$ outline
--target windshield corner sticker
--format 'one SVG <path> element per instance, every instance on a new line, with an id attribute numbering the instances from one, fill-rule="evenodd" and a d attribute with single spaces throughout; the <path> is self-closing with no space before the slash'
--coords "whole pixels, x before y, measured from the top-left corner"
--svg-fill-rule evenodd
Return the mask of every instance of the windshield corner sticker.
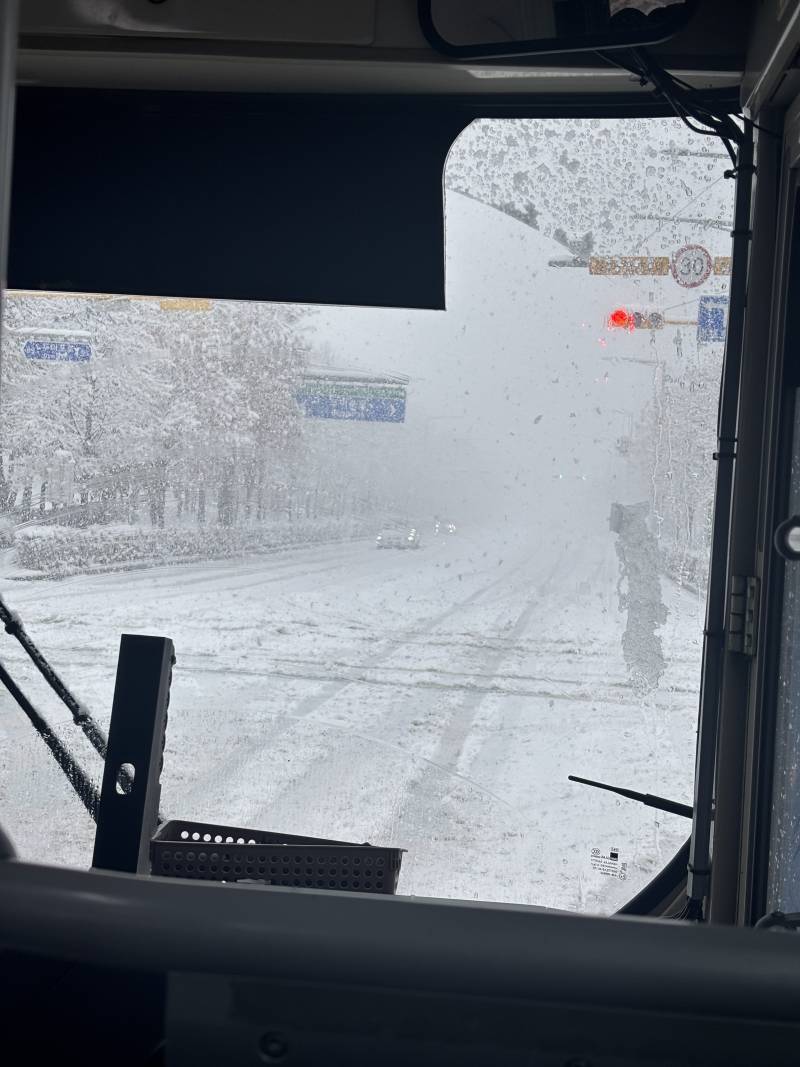
<path id="1" fill-rule="evenodd" d="M 626 880 L 628 872 L 628 863 L 621 860 L 620 848 L 612 847 L 606 853 L 600 847 L 594 847 L 591 851 L 590 863 L 592 869 L 603 875 L 620 879 Z"/>

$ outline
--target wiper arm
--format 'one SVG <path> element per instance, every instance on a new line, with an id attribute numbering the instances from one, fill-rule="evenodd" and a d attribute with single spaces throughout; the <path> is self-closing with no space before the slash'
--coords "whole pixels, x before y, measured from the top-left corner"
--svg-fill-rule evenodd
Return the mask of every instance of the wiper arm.
<path id="1" fill-rule="evenodd" d="M 0 662 L 0 681 L 5 687 L 26 715 L 64 773 L 92 819 L 96 822 L 100 799 L 97 791 L 86 774 L 67 748 L 17 685 Z"/>
<path id="2" fill-rule="evenodd" d="M 0 595 L 0 623 L 11 636 L 15 637 L 45 680 L 70 711 L 73 721 L 82 731 L 100 757 L 106 760 L 108 743 L 105 733 L 86 707 L 80 703 L 27 633 L 20 617 L 8 607 Z M 40 728 L 28 709 L 32 706 L 14 684 L 3 668 L 0 679 L 31 720 L 52 750 L 52 745 L 41 729 L 50 730 L 47 726 Z M 66 768 L 67 764 L 59 762 L 62 768 L 91 813 L 96 810 L 96 796 L 86 801 L 88 785 L 81 779 L 82 772 Z M 133 777 L 124 765 L 119 771 L 120 787 L 129 794 L 133 786 Z M 77 765 L 71 755 L 65 751 L 63 755 L 55 755 L 57 760 L 66 760 L 70 768 Z M 159 823 L 165 819 L 159 811 Z M 41 718 L 34 709 L 33 714 Z"/>
<path id="3" fill-rule="evenodd" d="M 19 616 L 9 608 L 0 595 L 0 622 L 11 636 L 15 637 L 45 680 L 70 711 L 75 724 L 79 726 L 101 758 L 105 759 L 107 750 L 107 738 L 88 710 L 74 696 L 52 666 L 28 635 Z"/>
<path id="4" fill-rule="evenodd" d="M 646 794 L 625 788 L 599 782 L 572 775 L 568 775 L 568 780 L 612 792 L 651 807 L 690 819 L 693 817 L 693 807 L 651 794 Z"/>

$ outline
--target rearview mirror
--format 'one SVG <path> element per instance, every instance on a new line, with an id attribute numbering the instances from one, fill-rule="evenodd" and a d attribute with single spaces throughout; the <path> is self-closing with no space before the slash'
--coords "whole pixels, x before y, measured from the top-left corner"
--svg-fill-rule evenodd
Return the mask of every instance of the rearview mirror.
<path id="1" fill-rule="evenodd" d="M 684 28 L 696 10 L 698 0 L 487 0 L 466 4 L 461 0 L 420 0 L 419 7 L 421 25 L 430 44 L 438 51 L 453 58 L 467 59 L 515 57 L 525 55 L 625 48 L 656 44 L 667 39 Z"/>

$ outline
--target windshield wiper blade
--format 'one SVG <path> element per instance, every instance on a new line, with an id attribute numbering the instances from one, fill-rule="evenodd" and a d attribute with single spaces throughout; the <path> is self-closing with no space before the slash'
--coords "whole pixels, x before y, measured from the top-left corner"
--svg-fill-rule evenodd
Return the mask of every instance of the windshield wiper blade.
<path id="1" fill-rule="evenodd" d="M 1 662 L 0 664 L 0 681 L 5 687 L 26 715 L 60 767 L 93 820 L 96 822 L 100 799 L 98 792 L 81 766 L 15 682 Z"/>
<path id="2" fill-rule="evenodd" d="M 609 791 L 636 801 L 645 805 L 690 819 L 693 817 L 693 806 L 684 804 L 654 795 L 641 793 L 633 790 L 575 776 L 570 774 L 567 780 Z"/>
<path id="3" fill-rule="evenodd" d="M 107 748 L 107 740 L 103 731 L 93 718 L 87 708 L 78 701 L 27 633 L 20 617 L 8 607 L 0 595 L 0 622 L 11 636 L 15 637 L 45 680 L 70 711 L 75 724 L 80 727 L 98 754 L 105 760 Z"/>
<path id="4" fill-rule="evenodd" d="M 19 615 L 8 607 L 0 595 L 0 623 L 11 636 L 15 637 L 45 680 L 70 711 L 73 721 L 82 731 L 100 757 L 106 760 L 108 743 L 105 733 L 86 707 L 80 703 L 27 633 Z M 133 778 L 124 764 L 119 770 L 120 786 L 124 792 L 130 792 L 133 786 Z M 87 789 L 82 781 L 76 789 L 83 800 Z M 73 771 L 64 771 L 74 786 L 76 781 Z M 9 683 L 1 676 L 0 681 L 9 688 Z M 36 725 L 25 706 L 21 704 L 31 720 Z M 9 689 L 19 704 L 21 699 Z M 63 759 L 74 761 L 68 753 Z M 159 823 L 164 819 L 160 811 L 158 815 Z M 92 798 L 91 803 L 96 807 L 96 803 Z M 92 812 L 88 803 L 87 808 Z"/>

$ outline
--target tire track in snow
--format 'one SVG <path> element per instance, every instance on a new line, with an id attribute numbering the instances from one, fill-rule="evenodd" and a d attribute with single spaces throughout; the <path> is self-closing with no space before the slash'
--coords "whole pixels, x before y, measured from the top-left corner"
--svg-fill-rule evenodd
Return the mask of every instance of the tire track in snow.
<path id="1" fill-rule="evenodd" d="M 380 666 L 395 655 L 399 650 L 409 644 L 421 643 L 419 639 L 430 633 L 447 620 L 475 603 L 486 594 L 498 586 L 507 582 L 511 576 L 527 565 L 527 560 L 512 567 L 505 573 L 429 619 L 421 625 L 402 632 L 399 636 L 388 641 L 385 647 L 373 656 L 367 658 L 363 668 L 367 670 Z M 341 678 L 330 681 L 322 690 L 303 699 L 293 713 L 293 717 L 302 718 L 313 713 L 337 696 L 350 685 L 364 684 L 364 679 Z"/>
<path id="2" fill-rule="evenodd" d="M 178 596 L 185 595 L 184 586 L 207 585 L 222 582 L 225 589 L 253 589 L 277 582 L 289 581 L 341 569 L 350 565 L 351 560 L 349 554 L 323 567 L 308 568 L 306 560 L 283 561 L 277 566 L 269 567 L 269 576 L 254 581 L 250 572 L 262 570 L 265 561 L 246 566 L 244 575 L 238 566 L 234 574 L 230 574 L 232 561 L 228 561 L 228 567 L 217 566 L 211 575 L 200 575 L 179 583 Z M 54 729 L 67 729 L 67 742 L 74 745 L 78 742 L 69 729 L 73 724 L 70 714 L 57 699 L 53 700 L 48 690 L 41 690 L 38 675 L 29 672 L 30 664 L 23 652 L 13 649 L 6 657 L 10 665 L 31 676 L 22 681 L 33 688 L 32 699 Z M 118 571 L 115 575 L 80 575 L 58 582 L 57 588 L 47 591 L 61 600 L 65 587 L 93 583 L 94 588 L 80 590 L 81 596 L 108 596 L 108 580 L 119 579 Z M 30 735 L 30 727 L 18 711 L 12 700 L 9 705 L 9 714 L 5 714 L 5 708 L 0 705 L 0 734 L 17 741 Z M 69 669 L 81 664 L 80 653 L 91 653 L 92 649 L 85 644 L 80 646 L 50 646 L 48 650 L 51 657 L 70 652 Z M 159 579 L 174 582 L 175 574 L 157 574 L 155 584 L 160 584 Z M 93 667 L 97 665 L 98 655 L 91 655 L 83 664 Z M 223 674 L 247 672 L 234 668 L 216 668 Z M 142 585 L 146 576 L 137 571 L 135 585 Z M 24 611 L 25 596 L 14 603 Z M 322 562 L 325 556 L 317 556 L 312 562 Z M 40 605 L 45 598 L 38 596 L 34 599 Z M 203 671 L 198 667 L 188 667 L 188 671 Z M 100 718 L 105 719 L 104 709 L 100 709 Z M 36 629 L 36 618 L 29 625 Z"/>
<path id="3" fill-rule="evenodd" d="M 275 746 L 279 738 L 303 719 L 307 719 L 337 698 L 349 687 L 369 685 L 369 680 L 339 678 L 330 681 L 318 691 L 306 697 L 287 715 L 278 717 L 259 739 L 258 748 L 247 752 L 235 751 L 214 767 L 213 780 L 220 783 L 228 796 L 233 782 L 247 778 L 246 768 L 258 765 Z M 526 559 L 511 567 L 503 574 L 480 587 L 439 613 L 388 641 L 380 651 L 366 660 L 365 669 L 381 666 L 409 643 L 418 643 L 419 639 L 465 609 L 473 605 L 497 587 L 508 583 L 511 578 L 531 562 Z M 314 772 L 314 760 L 298 765 L 296 775 L 283 783 L 283 789 L 290 788 L 309 774 Z M 208 779 L 194 784 L 188 792 L 188 801 L 207 799 Z"/>
<path id="4" fill-rule="evenodd" d="M 296 761 L 297 755 L 287 744 L 273 754 L 281 783 L 266 789 L 261 807 L 247 816 L 255 827 L 277 818 L 285 825 L 297 827 L 301 818 L 305 833 L 331 835 L 335 826 L 340 836 L 374 840 L 395 840 L 398 810 L 410 813 L 400 844 L 411 848 L 428 835 L 424 829 L 432 807 L 430 800 L 440 783 L 456 784 L 505 808 L 506 802 L 483 784 L 462 773 L 442 758 L 443 739 L 423 733 L 414 738 L 413 729 L 446 718 L 445 737 L 455 719 L 459 719 L 465 740 L 481 702 L 491 691 L 470 689 L 454 708 L 452 700 L 440 700 L 464 688 L 444 685 L 426 687 L 431 696 L 440 695 L 437 701 L 390 702 L 369 710 L 374 722 L 342 723 L 335 715 L 324 718 L 316 714 L 322 696 L 333 701 L 349 684 L 358 684 L 368 692 L 372 679 L 333 685 L 315 701 L 308 697 L 307 717 L 314 711 L 312 722 L 319 725 L 319 738 L 303 738 L 301 766 L 288 768 L 279 761 Z M 494 649 L 497 641 L 525 629 L 561 563 L 560 558 L 546 576 L 526 590 L 523 610 L 490 631 Z M 430 620 L 426 630 L 475 602 L 498 584 L 507 583 L 512 571 Z M 472 677 L 487 666 L 493 669 L 513 651 L 506 646 L 463 672 Z M 343 732 L 357 743 L 330 747 L 330 730 Z M 408 721 L 408 707 L 415 709 L 415 721 Z M 512 573 L 530 566 L 530 560 L 523 561 Z M 297 727 L 297 719 L 294 713 L 286 727 Z M 383 652 L 383 660 L 392 655 L 396 648 Z M 376 790 L 373 800 L 364 802 Z M 396 681 L 389 687 L 398 690 Z"/>
<path id="5" fill-rule="evenodd" d="M 463 747 L 472 729 L 480 706 L 485 697 L 490 694 L 517 695 L 497 687 L 474 686 L 467 693 L 459 705 L 455 708 L 431 758 L 431 763 L 456 770 Z M 484 656 L 479 677 L 496 679 L 503 676 L 498 674 L 499 667 L 511 653 L 522 635 L 528 627 L 534 614 L 540 606 L 540 598 L 546 595 L 561 564 L 559 559 L 535 591 L 508 631 L 509 647 L 497 649 Z M 565 694 L 565 698 L 574 699 L 573 695 Z M 524 697 L 530 694 L 522 693 Z"/>
<path id="6" fill-rule="evenodd" d="M 275 567 L 262 559 L 243 568 L 227 561 L 214 567 L 211 573 L 196 575 L 177 575 L 173 569 L 159 568 L 160 573 L 150 576 L 148 583 L 157 586 L 166 582 L 174 583 L 173 597 L 191 595 L 186 586 L 208 586 L 223 582 L 225 589 L 252 589 L 279 582 L 288 582 L 352 566 L 353 551 L 337 552 L 338 561 L 323 567 L 308 568 L 308 560 L 283 560 Z M 283 677 L 316 682 L 330 682 L 327 696 L 316 695 L 309 706 L 296 714 L 305 716 L 348 685 L 371 684 L 369 679 L 341 676 L 331 681 L 330 672 L 316 677 L 306 672 L 281 671 L 271 668 L 261 671 L 240 667 L 182 663 L 178 648 L 178 670 L 193 674 L 216 674 L 270 678 Z M 520 563 L 430 620 L 422 626 L 406 633 L 364 664 L 366 670 L 374 668 L 415 637 L 420 637 L 501 583 L 505 582 L 526 563 Z M 121 575 L 80 575 L 66 579 L 47 591 L 61 600 L 65 587 L 90 585 L 79 590 L 81 595 L 106 596 L 108 584 L 115 585 Z M 69 668 L 81 665 L 96 667 L 99 659 L 90 645 L 50 646 L 49 650 L 55 658 L 70 652 Z M 51 726 L 71 733 L 72 719 L 59 701 L 50 699 L 49 691 L 44 691 L 44 711 Z M 3 714 L 0 732 L 8 737 L 25 738 L 30 728 L 23 720 L 18 722 L 14 706 L 10 715 Z M 24 654 L 12 650 L 9 657 L 10 664 L 25 672 L 30 665 Z M 147 577 L 143 572 L 131 576 L 133 585 L 142 586 Z M 255 581 L 252 573 L 261 571 L 266 564 L 269 568 L 268 576 Z M 35 601 L 43 607 L 41 593 L 41 586 L 37 583 Z M 329 554 L 321 555 L 316 550 L 313 562 L 322 562 Z M 231 756 L 229 763 L 236 767 L 244 757 Z M 24 597 L 20 597 L 19 609 L 25 610 Z M 358 546 L 357 552 L 360 563 L 362 550 Z M 39 678 L 33 675 L 34 690 Z M 223 773 L 230 768 L 227 762 L 222 769 Z M 105 718 L 103 709 L 99 709 L 101 719 Z M 34 693 L 34 703 L 41 697 Z M 271 733 L 264 745 L 273 739 Z M 346 549 L 354 547 L 348 542 Z"/>
<path id="7" fill-rule="evenodd" d="M 392 672 L 427 673 L 452 677 L 453 681 L 433 678 L 400 679 L 348 673 L 332 677 L 330 672 L 319 667 L 320 673 L 314 673 L 314 663 L 309 661 L 305 669 L 288 669 L 267 666 L 262 669 L 231 666 L 213 666 L 185 663 L 185 657 L 179 669 L 188 674 L 246 677 L 267 680 L 277 678 L 314 682 L 335 682 L 345 686 L 351 685 L 380 686 L 396 689 L 464 692 L 480 698 L 491 695 L 586 702 L 594 702 L 599 698 L 596 688 L 590 693 L 585 692 L 585 682 L 577 679 L 557 678 L 544 675 L 525 675 L 501 673 L 439 670 L 435 668 L 412 668 L 393 666 L 389 668 Z M 80 656 L 88 651 L 85 645 L 74 649 L 60 648 L 59 652 L 73 651 L 70 661 L 71 667 L 96 665 L 96 658 Z M 69 725 L 73 720 L 66 714 L 61 718 L 48 717 L 53 725 Z M 374 669 L 364 665 L 337 664 L 349 672 Z M 638 698 L 625 699 L 618 694 L 613 698 L 620 703 L 640 704 Z M 538 688 L 513 687 L 518 682 L 538 683 Z M 619 688 L 626 692 L 630 687 L 617 683 L 606 683 L 607 688 Z M 26 661 L 19 656 L 12 666 L 27 666 Z M 694 693 L 693 688 L 676 689 L 671 692 Z M 541 688 L 541 686 L 561 686 L 563 690 Z M 515 649 L 510 648 L 500 659 L 513 653 Z"/>
<path id="8" fill-rule="evenodd" d="M 538 852 L 530 843 L 531 824 L 508 791 L 459 764 L 472 735 L 481 705 L 488 696 L 517 697 L 528 699 L 564 700 L 568 705 L 580 699 L 574 692 L 521 694 L 485 689 L 467 693 L 453 710 L 435 746 L 417 766 L 417 774 L 407 781 L 393 808 L 388 810 L 370 840 L 400 845 L 408 850 L 401 876 L 401 892 L 426 895 L 468 897 L 477 877 L 498 880 L 498 871 L 504 871 L 507 881 L 492 887 L 500 895 L 481 898 L 542 903 L 540 896 L 528 900 L 530 889 L 527 880 L 536 867 Z M 480 664 L 481 670 L 498 678 L 500 665 L 519 648 L 519 640 L 538 612 L 547 612 L 547 598 L 565 561 L 563 555 L 528 595 L 528 601 L 507 630 L 509 646 L 487 649 Z M 483 860 L 488 868 L 476 870 L 475 846 L 482 842 L 486 851 Z M 513 744 L 521 730 L 515 728 L 506 733 L 506 744 Z M 589 704 L 596 699 L 596 694 L 581 698 Z M 488 797 L 495 797 L 495 804 L 487 803 Z M 516 886 L 509 898 L 509 885 Z"/>

